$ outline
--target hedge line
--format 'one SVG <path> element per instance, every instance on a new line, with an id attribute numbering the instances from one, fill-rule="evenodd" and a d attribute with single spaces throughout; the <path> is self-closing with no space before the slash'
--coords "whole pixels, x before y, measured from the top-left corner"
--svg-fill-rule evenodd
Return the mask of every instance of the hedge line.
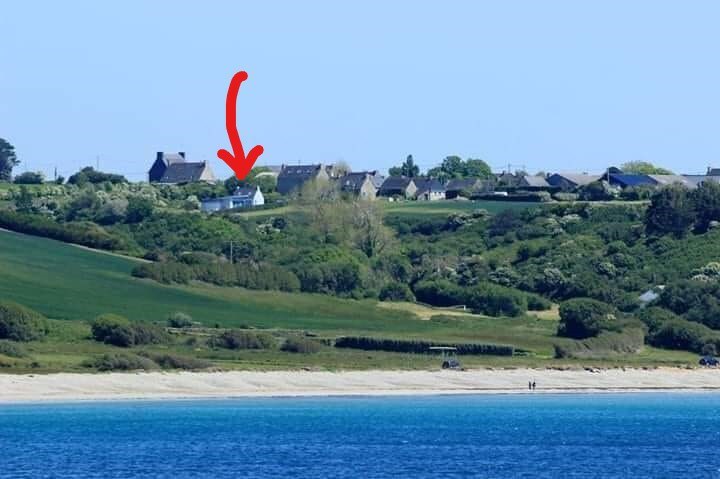
<path id="1" fill-rule="evenodd" d="M 115 250 L 124 249 L 125 245 L 122 240 L 112 236 L 100 226 L 90 224 L 72 223 L 59 223 L 55 220 L 38 215 L 32 215 L 8 211 L 0 211 L 0 227 L 16 232 L 53 239 L 69 243 L 77 244 L 93 248 L 108 250 Z"/>
<path id="2" fill-rule="evenodd" d="M 437 346 L 449 346 L 445 344 L 419 340 L 404 340 L 381 338 L 357 337 L 341 337 L 335 340 L 335 347 L 344 348 L 421 354 L 430 352 L 429 348 Z M 470 343 L 461 343 L 448 345 L 457 348 L 457 355 L 487 355 L 510 356 L 514 355 L 514 347 L 505 345 Z"/>

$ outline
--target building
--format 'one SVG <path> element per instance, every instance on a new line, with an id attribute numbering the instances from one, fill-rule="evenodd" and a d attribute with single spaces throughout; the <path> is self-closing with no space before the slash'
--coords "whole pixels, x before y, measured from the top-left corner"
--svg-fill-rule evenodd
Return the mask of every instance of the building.
<path id="1" fill-rule="evenodd" d="M 264 205 L 264 197 L 259 187 L 238 187 L 232 195 L 224 197 L 207 199 L 201 202 L 201 209 L 205 212 L 212 212 L 237 208 L 249 208 Z"/>
<path id="2" fill-rule="evenodd" d="M 654 187 L 658 184 L 651 176 L 643 174 L 611 173 L 602 177 L 605 178 L 606 176 L 610 185 L 624 189 L 626 188 L 639 187 Z"/>
<path id="3" fill-rule="evenodd" d="M 548 190 L 552 188 L 544 176 L 540 175 L 521 175 L 517 182 L 517 189 L 524 190 L 528 190 L 541 191 Z"/>
<path id="4" fill-rule="evenodd" d="M 280 194 L 287 195 L 293 192 L 297 192 L 308 182 L 318 180 L 323 180 L 327 181 L 329 178 L 326 168 L 321 164 L 313 164 L 309 165 L 283 165 L 283 166 L 277 178 L 277 190 Z"/>
<path id="5" fill-rule="evenodd" d="M 600 175 L 576 174 L 555 173 L 547 178 L 547 182 L 550 186 L 555 187 L 563 191 L 573 191 L 580 187 L 585 186 L 600 179 Z"/>
<path id="6" fill-rule="evenodd" d="M 485 180 L 478 178 L 457 178 L 449 181 L 445 187 L 445 195 L 446 199 L 452 199 L 463 196 L 468 197 L 478 192 L 491 190 L 491 181 Z"/>
<path id="7" fill-rule="evenodd" d="M 148 179 L 150 183 L 177 184 L 197 182 L 204 182 L 213 183 L 217 181 L 215 176 L 211 169 L 209 164 L 205 161 L 199 162 L 187 162 L 185 152 L 173 153 L 157 152 L 155 160 L 148 173 Z"/>
<path id="8" fill-rule="evenodd" d="M 433 178 L 415 178 L 414 182 L 417 188 L 415 195 L 417 200 L 431 201 L 445 199 L 446 189 L 439 181 Z"/>
<path id="9" fill-rule="evenodd" d="M 401 176 L 391 176 L 385 179 L 377 193 L 377 196 L 393 198 L 396 197 L 401 197 L 407 199 L 414 198 L 418 189 L 413 178 Z"/>
<path id="10" fill-rule="evenodd" d="M 351 172 L 339 178 L 338 183 L 342 192 L 364 199 L 374 200 L 381 185 L 384 179 L 377 171 L 365 171 L 361 172 Z"/>
<path id="11" fill-rule="evenodd" d="M 696 187 L 695 183 L 684 176 L 671 174 L 665 175 L 658 175 L 650 174 L 649 177 L 655 181 L 656 185 L 661 187 L 666 186 L 677 184 L 684 186 L 691 189 Z"/>

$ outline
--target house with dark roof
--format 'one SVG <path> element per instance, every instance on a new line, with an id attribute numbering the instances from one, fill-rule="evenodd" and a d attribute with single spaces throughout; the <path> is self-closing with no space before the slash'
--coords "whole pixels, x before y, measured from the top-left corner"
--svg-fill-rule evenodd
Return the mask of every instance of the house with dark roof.
<path id="1" fill-rule="evenodd" d="M 413 178 L 401 176 L 391 176 L 386 178 L 381 187 L 377 192 L 377 196 L 392 198 L 399 197 L 408 199 L 410 198 L 414 198 L 417 191 L 417 187 Z"/>
<path id="2" fill-rule="evenodd" d="M 716 176 L 720 177 L 720 168 L 718 168 L 708 167 L 707 169 L 706 176 Z"/>
<path id="3" fill-rule="evenodd" d="M 445 186 L 445 195 L 446 199 L 453 199 L 462 196 L 470 196 L 475 193 L 483 191 L 490 191 L 492 188 L 492 182 L 488 180 L 483 180 L 479 178 L 457 178 L 449 181 Z"/>
<path id="4" fill-rule="evenodd" d="M 311 164 L 309 165 L 284 165 L 277 177 L 277 190 L 280 194 L 287 195 L 294 191 L 297 192 L 308 182 L 318 180 L 326 182 L 329 178 L 327 171 L 322 164 Z"/>
<path id="5" fill-rule="evenodd" d="M 187 162 L 185 152 L 173 153 L 157 152 L 155 160 L 148 173 L 148 178 L 150 183 L 177 184 L 197 182 L 203 182 L 214 183 L 216 178 L 209 165 L 206 161 L 198 162 Z"/>
<path id="6" fill-rule="evenodd" d="M 546 180 L 549 185 L 557 188 L 563 191 L 573 191 L 580 187 L 585 186 L 600 179 L 600 175 L 577 174 L 567 173 L 555 173 L 547 178 Z"/>
<path id="7" fill-rule="evenodd" d="M 646 186 L 647 187 L 653 187 L 657 185 L 657 183 L 651 176 L 643 174 L 610 173 L 609 175 L 603 176 L 608 178 L 610 185 L 624 189 L 626 188 Z"/>
<path id="8" fill-rule="evenodd" d="M 384 178 L 376 171 L 351 172 L 339 178 L 338 183 L 342 192 L 355 196 L 359 198 L 372 200 L 375 199 L 379 188 Z"/>
<path id="9" fill-rule="evenodd" d="M 446 188 L 436 179 L 432 178 L 425 178 L 419 177 L 413 179 L 417 189 L 414 196 L 419 200 L 430 201 L 445 199 Z"/>
<path id="10" fill-rule="evenodd" d="M 517 182 L 517 188 L 523 190 L 532 190 L 539 191 L 551 189 L 551 185 L 547 181 L 545 177 L 541 175 L 521 175 Z"/>
<path id="11" fill-rule="evenodd" d="M 205 212 L 212 212 L 237 208 L 249 208 L 264 205 L 264 197 L 259 187 L 239 187 L 234 191 L 232 195 L 223 197 L 206 199 L 201 201 L 201 209 Z"/>

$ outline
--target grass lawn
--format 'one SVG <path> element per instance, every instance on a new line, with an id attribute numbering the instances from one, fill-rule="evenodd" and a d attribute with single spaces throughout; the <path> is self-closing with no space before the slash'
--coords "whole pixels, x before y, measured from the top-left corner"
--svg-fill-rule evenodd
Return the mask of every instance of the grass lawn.
<path id="1" fill-rule="evenodd" d="M 484 209 L 491 213 L 495 213 L 509 209 L 514 209 L 519 210 L 528 208 L 541 206 L 543 203 L 496 201 L 470 201 L 441 200 L 437 201 L 409 201 L 391 202 L 383 201 L 382 204 L 389 215 L 406 216 L 448 215 L 455 213 L 471 212 L 478 209 Z"/>

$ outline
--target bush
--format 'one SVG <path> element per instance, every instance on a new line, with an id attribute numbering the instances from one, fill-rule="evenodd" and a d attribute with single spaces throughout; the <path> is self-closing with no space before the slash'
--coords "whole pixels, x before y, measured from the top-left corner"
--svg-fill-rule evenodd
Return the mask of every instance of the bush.
<path id="1" fill-rule="evenodd" d="M 104 314 L 96 318 L 91 324 L 91 332 L 92 336 L 95 340 L 121 347 L 130 347 L 135 345 L 152 344 L 159 344 L 169 341 L 168 335 L 160 327 L 145 323 L 134 323 L 121 316 L 112 314 Z"/>
<path id="2" fill-rule="evenodd" d="M 26 350 L 18 343 L 6 340 L 0 340 L 0 354 L 8 357 L 17 358 L 22 358 L 27 356 Z"/>
<path id="3" fill-rule="evenodd" d="M 468 288 L 468 293 L 466 299 L 466 304 L 475 312 L 493 316 L 500 316 L 504 315 L 513 317 L 518 316 L 526 312 L 528 307 L 527 304 L 526 294 L 513 289 L 489 283 L 482 283 L 472 288 Z"/>
<path id="4" fill-rule="evenodd" d="M 662 308 L 653 306 L 641 309 L 637 314 L 637 318 L 645 324 L 650 334 L 652 334 L 662 327 L 662 325 L 668 321 L 674 321 L 683 320 L 678 316 L 669 310 Z"/>
<path id="5" fill-rule="evenodd" d="M 466 296 L 465 291 L 461 287 L 446 280 L 439 280 L 435 281 L 421 281 L 414 286 L 415 297 L 420 301 L 435 306 L 452 306 L 465 304 Z"/>
<path id="6" fill-rule="evenodd" d="M 158 353 L 142 352 L 141 355 L 151 360 L 163 369 L 171 369 L 194 370 L 207 369 L 213 366 L 212 363 L 206 360 L 197 358 L 182 356 L 168 353 Z"/>
<path id="7" fill-rule="evenodd" d="M 557 335 L 578 339 L 584 339 L 590 337 L 597 336 L 601 331 L 612 329 L 615 322 L 615 311 L 613 307 L 605 303 L 595 300 L 587 298 L 579 298 L 566 301 L 561 304 L 559 310 L 560 318 L 560 322 Z"/>
<path id="8" fill-rule="evenodd" d="M 45 318 L 39 313 L 31 309 L 11 301 L 0 301 L 0 339 L 6 339 L 25 342 L 38 339 L 47 334 L 48 328 Z"/>
<path id="9" fill-rule="evenodd" d="M 613 332 L 603 331 L 598 336 L 589 338 L 583 340 L 554 345 L 556 358 L 600 358 L 615 354 L 632 354 L 636 353 L 643 347 L 645 335 L 643 330 L 639 328 L 629 328 L 621 332 Z"/>
<path id="10" fill-rule="evenodd" d="M 97 184 L 107 182 L 114 184 L 123 183 L 127 183 L 127 179 L 121 175 L 117 174 L 106 173 L 98 171 L 91 167 L 86 167 L 69 177 L 68 184 L 78 185 L 81 186 L 88 183 Z"/>
<path id="11" fill-rule="evenodd" d="M 158 369 L 158 365 L 148 358 L 133 354 L 123 353 L 113 353 L 109 354 L 105 354 L 97 358 L 84 362 L 85 367 L 93 367 L 100 371 L 119 371 L 142 370 L 151 370 Z"/>
<path id="12" fill-rule="evenodd" d="M 552 302 L 548 300 L 543 297 L 536 294 L 526 294 L 527 300 L 527 306 L 528 310 L 533 311 L 546 311 L 552 309 Z"/>
<path id="13" fill-rule="evenodd" d="M 709 328 L 701 324 L 683 320 L 668 320 L 656 331 L 649 336 L 649 343 L 654 346 L 662 348 L 671 349 L 687 350 L 700 353 L 705 345 L 710 343 L 714 344 L 718 343 L 719 335 Z"/>
<path id="14" fill-rule="evenodd" d="M 419 340 L 405 340 L 382 338 L 356 337 L 341 337 L 335 340 L 335 348 L 346 348 L 366 350 L 374 350 L 405 353 L 422 354 L 430 353 L 430 347 L 437 346 L 451 346 L 457 348 L 457 354 L 462 355 L 488 355 L 511 356 L 515 353 L 513 346 L 490 344 L 479 344 L 475 343 L 453 344 L 449 345 Z"/>
<path id="15" fill-rule="evenodd" d="M 14 184 L 22 184 L 26 185 L 31 184 L 42 184 L 44 180 L 44 176 L 42 172 L 32 172 L 28 171 L 16 176 L 14 179 Z"/>
<path id="16" fill-rule="evenodd" d="M 291 336 L 286 339 L 281 348 L 281 350 L 286 352 L 307 354 L 320 352 L 321 346 L 317 341 L 297 336 Z"/>
<path id="17" fill-rule="evenodd" d="M 276 347 L 276 340 L 269 334 L 238 330 L 228 330 L 219 335 L 210 339 L 208 343 L 210 347 L 216 347 L 233 350 L 248 349 L 271 349 Z"/>
<path id="18" fill-rule="evenodd" d="M 405 301 L 412 302 L 416 299 L 409 287 L 405 284 L 394 282 L 390 282 L 381 289 L 379 295 L 379 299 L 382 301 Z"/>
<path id="19" fill-rule="evenodd" d="M 167 320 L 167 326 L 174 328 L 188 328 L 192 327 L 192 317 L 186 313 L 180 312 L 175 312 L 170 315 Z"/>

